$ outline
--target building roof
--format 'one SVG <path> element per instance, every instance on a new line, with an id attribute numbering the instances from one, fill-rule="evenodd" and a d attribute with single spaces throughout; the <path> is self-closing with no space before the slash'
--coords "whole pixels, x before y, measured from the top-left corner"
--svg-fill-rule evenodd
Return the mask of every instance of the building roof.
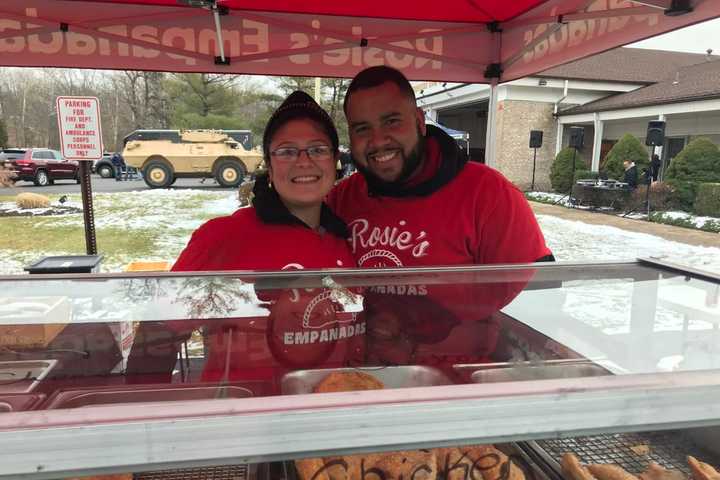
<path id="1" fill-rule="evenodd" d="M 546 70 L 533 76 L 550 77 L 568 79 L 621 82 L 648 84 L 654 83 L 674 75 L 678 69 L 688 66 L 706 62 L 708 57 L 704 54 L 700 54 L 633 48 L 618 48 Z M 720 58 L 716 56 L 710 58 Z"/>
<path id="2" fill-rule="evenodd" d="M 672 76 L 654 84 L 650 85 L 625 93 L 618 94 L 563 111 L 559 114 L 566 115 L 613 110 L 645 106 L 720 98 L 720 60 L 715 59 L 679 69 Z"/>

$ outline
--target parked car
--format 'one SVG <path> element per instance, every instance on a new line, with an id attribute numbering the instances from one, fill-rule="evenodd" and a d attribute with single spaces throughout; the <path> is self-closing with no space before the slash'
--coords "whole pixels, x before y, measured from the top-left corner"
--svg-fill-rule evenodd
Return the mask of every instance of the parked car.
<path id="1" fill-rule="evenodd" d="M 79 169 L 78 162 L 63 158 L 60 151 L 43 148 L 10 148 L 2 150 L 0 154 L 0 164 L 13 171 L 13 180 L 33 181 L 37 186 L 45 186 L 53 184 L 56 180 L 69 179 L 80 183 Z"/>
<path id="2" fill-rule="evenodd" d="M 115 173 L 111 160 L 112 153 L 104 153 L 101 159 L 96 161 L 93 165 L 93 172 L 96 173 L 103 178 L 110 178 L 114 177 Z"/>

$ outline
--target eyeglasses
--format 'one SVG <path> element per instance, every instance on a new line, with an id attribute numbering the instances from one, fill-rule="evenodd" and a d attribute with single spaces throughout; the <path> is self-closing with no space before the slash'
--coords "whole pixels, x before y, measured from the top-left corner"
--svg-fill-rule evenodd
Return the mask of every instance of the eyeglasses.
<path id="1" fill-rule="evenodd" d="M 270 152 L 273 157 L 280 161 L 287 162 L 293 162 L 297 160 L 302 152 L 306 152 L 309 158 L 316 160 L 326 159 L 332 155 L 332 148 L 327 145 L 317 145 L 301 149 L 293 147 L 284 147 L 273 150 Z"/>

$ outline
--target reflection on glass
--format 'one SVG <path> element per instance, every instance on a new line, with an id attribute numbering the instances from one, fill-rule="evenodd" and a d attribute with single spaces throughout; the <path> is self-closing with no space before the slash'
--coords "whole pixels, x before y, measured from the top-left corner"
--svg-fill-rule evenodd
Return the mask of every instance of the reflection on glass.
<path id="1" fill-rule="evenodd" d="M 357 273 L 352 272 L 237 275 L 179 276 L 172 274 L 138 278 L 96 278 L 49 280 L 0 281 L 0 395 L 30 395 L 12 408 L 78 408 L 94 404 L 163 401 L 168 399 L 233 398 L 375 388 L 387 389 L 467 383 L 502 383 L 562 378 L 569 386 L 587 377 L 720 368 L 720 315 L 718 283 L 631 264 L 608 266 L 510 268 Z M 47 371 L 34 370 L 21 362 L 49 362 Z"/>

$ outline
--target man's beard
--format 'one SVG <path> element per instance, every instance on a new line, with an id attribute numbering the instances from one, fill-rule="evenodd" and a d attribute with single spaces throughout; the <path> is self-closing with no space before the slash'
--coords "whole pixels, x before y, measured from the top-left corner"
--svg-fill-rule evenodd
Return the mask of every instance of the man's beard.
<path id="1" fill-rule="evenodd" d="M 357 170 L 367 179 L 368 183 L 378 185 L 394 185 L 399 186 L 404 184 L 412 175 L 418 171 L 422 163 L 425 153 L 425 144 L 426 140 L 418 125 L 418 141 L 407 156 L 401 149 L 400 153 L 403 159 L 403 166 L 397 179 L 391 181 L 387 181 L 378 176 L 367 167 L 363 165 L 355 159 L 354 160 Z"/>

